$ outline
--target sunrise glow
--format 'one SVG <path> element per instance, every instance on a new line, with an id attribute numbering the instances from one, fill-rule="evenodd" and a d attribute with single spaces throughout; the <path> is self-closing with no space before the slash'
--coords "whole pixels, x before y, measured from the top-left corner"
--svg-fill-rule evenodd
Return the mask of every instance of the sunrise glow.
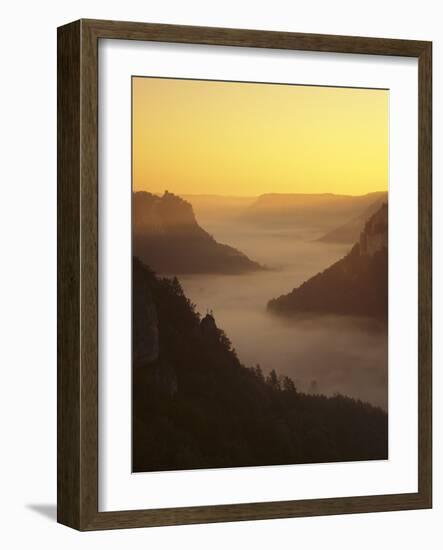
<path id="1" fill-rule="evenodd" d="M 215 194 L 229 196 L 255 196 L 265 193 L 330 193 L 358 195 L 388 189 L 388 91 L 380 90 L 188 80 L 136 77 L 133 81 L 133 189 L 160 193 L 166 189 L 177 194 Z"/>

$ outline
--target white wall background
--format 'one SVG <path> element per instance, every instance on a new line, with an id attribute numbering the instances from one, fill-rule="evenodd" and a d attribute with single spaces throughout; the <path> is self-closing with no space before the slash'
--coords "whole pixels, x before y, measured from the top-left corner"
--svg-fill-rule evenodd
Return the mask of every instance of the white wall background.
<path id="1" fill-rule="evenodd" d="M 3 375 L 0 390 L 1 423 L 0 486 L 1 541 L 5 548 L 96 548 L 99 543 L 110 548 L 212 548 L 319 548 L 323 547 L 344 549 L 439 548 L 442 540 L 443 491 L 440 465 L 443 461 L 442 347 L 443 313 L 442 285 L 436 281 L 443 280 L 443 224 L 442 159 L 443 39 L 441 35 L 442 8 L 440 0 L 423 0 L 419 3 L 408 0 L 357 2 L 353 0 L 313 0 L 309 2 L 278 0 L 264 3 L 257 0 L 164 0 L 156 2 L 137 2 L 133 0 L 78 0 L 74 2 L 28 1 L 5 4 L 2 10 L 1 54 L 0 147 L 0 239 L 2 263 L 0 273 L 0 367 Z M 92 533 L 78 533 L 55 523 L 56 469 L 56 27 L 81 17 L 292 31 L 434 40 L 434 353 L 434 492 L 434 510 L 392 513 L 283 520 Z"/>

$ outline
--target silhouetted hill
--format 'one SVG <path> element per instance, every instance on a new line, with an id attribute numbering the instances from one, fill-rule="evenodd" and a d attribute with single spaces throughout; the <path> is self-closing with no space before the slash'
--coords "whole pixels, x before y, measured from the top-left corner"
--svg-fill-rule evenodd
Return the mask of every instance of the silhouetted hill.
<path id="1" fill-rule="evenodd" d="M 234 248 L 218 242 L 197 224 L 191 204 L 177 196 L 167 192 L 162 197 L 146 192 L 138 192 L 133 194 L 133 241 L 134 253 L 159 273 L 222 273 L 237 274 L 262 269 L 259 264 L 249 259 L 246 255 Z"/>
<path id="2" fill-rule="evenodd" d="M 319 194 L 266 194 L 259 197 L 245 212 L 243 216 L 244 220 L 260 225 L 280 226 L 287 227 L 305 224 L 327 231 L 362 214 L 367 208 L 381 197 L 387 196 L 383 191 L 359 196 L 339 195 L 329 193 Z"/>
<path id="3" fill-rule="evenodd" d="M 371 204 L 360 214 L 352 219 L 329 232 L 324 235 L 317 240 L 321 242 L 330 243 L 347 243 L 351 244 L 356 242 L 359 238 L 360 233 L 363 231 L 365 224 L 369 219 L 380 207 L 383 203 L 387 201 L 387 193 L 380 193 L 376 200 Z"/>
<path id="4" fill-rule="evenodd" d="M 247 368 L 242 365 L 225 333 L 217 326 L 215 316 L 209 312 L 202 320 L 184 293 L 177 279 L 160 278 L 134 257 L 133 268 L 134 304 L 139 303 L 133 310 L 134 359 L 133 370 L 133 471 L 152 471 L 359 460 L 387 459 L 387 416 L 381 409 L 343 396 L 329 397 L 299 393 L 290 377 L 279 377 L 273 370 L 266 378 L 259 367 Z"/>
<path id="5" fill-rule="evenodd" d="M 272 300 L 268 304 L 268 309 L 273 312 L 286 315 L 292 315 L 302 312 L 311 312 L 367 316 L 387 321 L 388 295 L 388 211 L 387 204 L 383 204 L 381 208 L 374 214 L 366 224 L 358 242 L 346 256 L 322 272 L 316 275 L 288 294 Z"/>

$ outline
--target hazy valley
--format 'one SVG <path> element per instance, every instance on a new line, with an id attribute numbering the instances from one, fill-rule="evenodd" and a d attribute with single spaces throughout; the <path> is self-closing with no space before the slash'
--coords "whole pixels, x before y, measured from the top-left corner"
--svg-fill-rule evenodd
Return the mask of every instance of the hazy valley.
<path id="1" fill-rule="evenodd" d="M 254 198 L 194 197 L 188 195 L 187 200 L 193 204 L 198 223 L 219 242 L 227 243 L 269 269 L 240 275 L 200 274 L 185 274 L 178 276 L 185 292 L 201 313 L 212 310 L 219 326 L 227 333 L 243 363 L 247 365 L 260 364 L 265 373 L 274 368 L 277 372 L 291 376 L 300 390 L 327 394 L 342 393 L 387 408 L 387 331 L 375 320 L 330 315 L 301 315 L 287 319 L 270 315 L 266 308 L 269 300 L 287 293 L 344 257 L 351 249 L 350 244 L 318 241 L 322 236 L 371 209 L 373 196 L 360 198 L 332 198 L 332 204 L 327 205 L 326 197 L 313 204 L 301 215 L 288 216 L 279 222 L 265 223 L 271 216 L 265 215 L 265 222 L 250 219 L 249 214 L 254 208 Z M 300 215 L 300 199 L 295 207 Z M 323 214 L 329 205 L 329 216 Z M 381 198 L 375 196 L 377 204 Z"/>

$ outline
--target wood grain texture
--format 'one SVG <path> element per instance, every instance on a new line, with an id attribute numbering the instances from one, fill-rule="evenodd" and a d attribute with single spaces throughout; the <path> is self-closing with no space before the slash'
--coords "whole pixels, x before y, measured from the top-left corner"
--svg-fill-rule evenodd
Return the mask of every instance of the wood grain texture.
<path id="1" fill-rule="evenodd" d="M 79 350 L 80 346 L 80 273 L 79 269 L 80 249 L 80 191 L 79 187 L 80 171 L 80 23 L 78 22 L 58 30 L 57 130 L 58 134 L 57 161 L 58 192 L 57 197 L 57 249 L 58 259 L 57 282 L 57 403 L 58 412 L 57 433 L 57 511 L 58 521 L 73 526 L 79 526 L 79 512 L 81 504 L 80 483 L 80 432 L 79 428 L 81 407 L 79 370 L 80 366 Z"/>
<path id="2" fill-rule="evenodd" d="M 238 29 L 172 25 L 129 22 L 90 20 L 82 20 L 96 37 L 105 38 L 199 44 L 281 49 L 328 52 L 402 56 L 418 57 L 428 43 L 421 41 L 345 36 L 312 34 Z"/>
<path id="3" fill-rule="evenodd" d="M 431 93 L 432 51 L 430 42 L 321 35 L 91 20 L 81 20 L 59 28 L 58 33 L 58 521 L 80 530 L 87 530 L 201 523 L 428 508 L 432 506 L 432 444 L 431 291 L 432 231 L 431 204 L 432 97 Z M 103 38 L 313 51 L 418 57 L 419 61 L 419 303 L 419 484 L 418 493 L 340 498 L 112 512 L 98 512 L 98 163 L 98 41 Z"/>
<path id="4" fill-rule="evenodd" d="M 91 36 L 87 26 L 81 25 L 81 63 L 82 71 L 80 83 L 81 104 L 80 121 L 82 131 L 80 150 L 81 157 L 80 178 L 80 253 L 81 293 L 80 297 L 81 317 L 80 333 L 81 355 L 80 371 L 82 412 L 80 425 L 81 461 L 80 471 L 82 494 L 80 520 L 82 527 L 97 512 L 98 506 L 98 332 L 98 81 L 97 41 Z"/>
<path id="5" fill-rule="evenodd" d="M 432 507 L 432 45 L 428 44 L 421 54 L 419 60 L 419 152 L 418 167 L 419 249 L 419 322 L 418 326 L 419 336 L 418 362 L 419 420 L 419 491 Z"/>

